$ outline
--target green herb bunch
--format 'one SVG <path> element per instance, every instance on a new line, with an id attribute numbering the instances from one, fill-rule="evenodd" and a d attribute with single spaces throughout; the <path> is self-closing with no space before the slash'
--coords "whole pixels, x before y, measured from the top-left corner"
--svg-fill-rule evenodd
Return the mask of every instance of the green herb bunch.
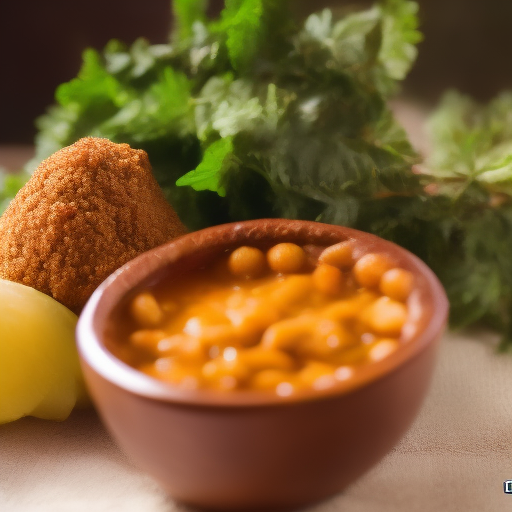
<path id="1" fill-rule="evenodd" d="M 118 41 L 110 41 L 102 55 L 91 49 L 84 52 L 84 62 L 77 78 L 60 86 L 56 93 L 57 105 L 38 121 L 36 162 L 85 135 L 101 136 L 147 150 L 159 183 L 185 223 L 192 229 L 228 221 L 262 217 L 308 218 L 333 223 L 356 225 L 366 203 L 379 196 L 400 195 L 419 189 L 418 179 L 408 172 L 416 157 L 402 128 L 395 122 L 386 101 L 409 69 L 416 55 L 415 43 L 419 41 L 415 2 L 388 0 L 366 11 L 348 14 L 336 20 L 329 9 L 309 17 L 301 27 L 293 19 L 284 0 L 227 0 L 218 19 L 207 20 L 205 0 L 174 0 L 173 5 L 176 26 L 169 45 L 151 45 L 141 38 L 128 48 Z"/>
<path id="2" fill-rule="evenodd" d="M 384 0 L 369 9 L 336 16 L 328 8 L 298 24 L 284 0 L 227 0 L 217 20 L 206 17 L 206 0 L 173 0 L 175 26 L 169 44 L 151 45 L 141 38 L 130 47 L 112 40 L 101 54 L 91 49 L 85 51 L 79 76 L 56 89 L 56 104 L 38 121 L 37 150 L 32 167 L 57 150 L 88 134 L 126 143 L 148 152 L 156 177 L 166 195 L 190 230 L 229 221 L 268 217 L 300 218 L 351 226 L 381 235 L 415 252 L 438 273 L 451 299 L 453 324 L 462 325 L 483 319 L 498 327 L 512 346 L 512 166 L 512 95 L 501 96 L 486 109 L 452 92 L 430 121 L 433 150 L 429 160 L 418 167 L 420 160 L 387 104 L 414 62 L 421 35 L 418 30 L 417 3 L 407 0 Z"/>
<path id="3" fill-rule="evenodd" d="M 512 93 L 503 93 L 485 106 L 451 90 L 444 97 L 440 105 L 430 118 L 427 126 L 432 146 L 429 156 L 421 168 L 429 182 L 426 187 L 437 210 L 430 223 L 436 229 L 428 236 L 431 248 L 424 258 L 436 272 L 446 288 L 451 304 L 451 323 L 463 327 L 482 319 L 503 333 L 502 348 L 510 350 L 512 346 Z"/>

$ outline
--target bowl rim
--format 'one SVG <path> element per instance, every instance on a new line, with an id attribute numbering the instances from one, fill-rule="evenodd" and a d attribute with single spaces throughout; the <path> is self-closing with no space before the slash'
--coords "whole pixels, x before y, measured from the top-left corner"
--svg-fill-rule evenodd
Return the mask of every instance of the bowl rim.
<path id="1" fill-rule="evenodd" d="M 194 406 L 250 407 L 259 406 L 273 406 L 308 401 L 317 401 L 353 392 L 389 375 L 419 355 L 439 339 L 447 323 L 449 305 L 444 289 L 433 272 L 423 261 L 407 250 L 391 242 L 371 234 L 350 228 L 311 221 L 301 221 L 282 219 L 260 219 L 219 225 L 189 233 L 144 253 L 126 263 L 106 279 L 93 293 L 79 317 L 76 330 L 77 347 L 82 365 L 88 366 L 107 381 L 136 395 L 163 402 Z M 416 277 L 416 286 L 408 301 L 411 315 L 416 317 L 409 323 L 410 331 L 401 347 L 386 358 L 359 368 L 353 376 L 324 389 L 305 389 L 296 391 L 287 397 L 263 391 L 247 390 L 224 392 L 203 389 L 195 390 L 183 389 L 147 375 L 123 362 L 108 350 L 100 339 L 107 320 L 117 304 L 129 293 L 156 275 L 204 249 L 215 248 L 219 251 L 227 244 L 234 247 L 250 240 L 256 245 L 263 239 L 277 238 L 275 243 L 301 237 L 310 239 L 331 238 L 333 243 L 347 239 L 354 240 L 356 249 L 362 254 L 373 251 L 386 253 L 401 266 L 413 272 Z"/>

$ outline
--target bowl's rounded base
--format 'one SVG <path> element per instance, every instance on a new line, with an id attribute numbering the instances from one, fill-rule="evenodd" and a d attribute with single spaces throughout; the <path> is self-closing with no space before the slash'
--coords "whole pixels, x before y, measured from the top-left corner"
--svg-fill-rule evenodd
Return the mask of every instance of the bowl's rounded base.
<path id="1" fill-rule="evenodd" d="M 428 387 L 434 364 L 437 343 L 432 343 L 406 365 L 380 379 L 350 393 L 317 400 L 290 403 L 279 406 L 213 407 L 164 402 L 129 393 L 103 378 L 84 363 L 84 369 L 91 393 L 106 424 L 128 456 L 142 469 L 149 473 L 176 500 L 205 509 L 219 511 L 272 511 L 296 509 L 325 499 L 343 490 L 382 458 L 397 442 L 414 419 Z"/>

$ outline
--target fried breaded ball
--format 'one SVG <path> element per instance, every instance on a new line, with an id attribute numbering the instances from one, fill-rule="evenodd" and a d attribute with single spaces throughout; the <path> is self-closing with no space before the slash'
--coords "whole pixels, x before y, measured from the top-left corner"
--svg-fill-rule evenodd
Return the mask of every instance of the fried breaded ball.
<path id="1" fill-rule="evenodd" d="M 0 219 L 0 277 L 32 287 L 52 297 L 78 314 L 96 287 L 110 274 L 126 262 L 143 252 L 185 233 L 185 229 L 173 209 L 166 201 L 152 173 L 147 155 L 144 151 L 132 149 L 126 144 L 116 144 L 106 139 L 84 138 L 74 144 L 60 150 L 41 163 L 29 181 L 19 192 Z"/>

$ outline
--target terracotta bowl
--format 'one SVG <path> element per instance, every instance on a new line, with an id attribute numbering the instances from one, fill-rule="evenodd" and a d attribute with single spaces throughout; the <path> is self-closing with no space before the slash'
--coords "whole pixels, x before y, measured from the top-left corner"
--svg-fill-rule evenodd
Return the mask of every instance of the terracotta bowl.
<path id="1" fill-rule="evenodd" d="M 431 378 L 438 341 L 446 325 L 448 305 L 444 291 L 431 270 L 416 257 L 400 247 L 371 235 L 347 228 L 310 222 L 274 219 L 251 221 L 219 226 L 192 233 L 143 254 L 125 265 L 106 280 L 91 297 L 77 324 L 78 346 L 84 373 L 91 395 L 103 420 L 120 446 L 137 465 L 155 478 L 172 497 L 183 502 L 213 510 L 276 510 L 297 508 L 322 499 L 342 490 L 383 457 L 397 442 L 411 423 L 419 409 Z M 346 239 L 354 239 L 360 255 L 370 251 L 388 254 L 396 263 L 414 273 L 416 286 L 408 301 L 410 319 L 404 328 L 403 339 L 407 341 L 395 352 L 381 361 L 370 364 L 352 378 L 322 391 L 308 390 L 284 398 L 270 393 L 244 391 L 225 393 L 201 390 L 182 390 L 151 378 L 124 364 L 110 353 L 105 346 L 105 332 L 119 305 L 127 295 L 162 277 L 180 274 L 204 264 L 223 251 L 247 244 L 264 247 L 284 241 L 306 244 L 330 245 Z"/>

